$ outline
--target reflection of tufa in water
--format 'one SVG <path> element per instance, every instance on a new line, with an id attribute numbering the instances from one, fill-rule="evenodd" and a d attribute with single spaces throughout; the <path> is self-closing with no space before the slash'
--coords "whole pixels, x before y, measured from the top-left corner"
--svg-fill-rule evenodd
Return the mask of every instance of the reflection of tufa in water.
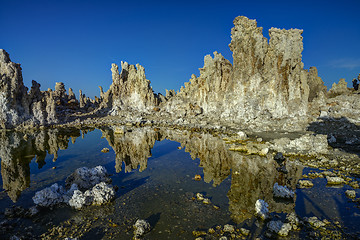
<path id="1" fill-rule="evenodd" d="M 36 156 L 36 161 L 40 169 L 45 163 L 46 153 L 54 155 L 53 161 L 56 161 L 57 157 L 57 153 L 59 149 L 67 149 L 70 136 L 73 140 L 80 135 L 80 130 L 68 130 L 64 132 L 57 129 L 51 129 L 47 130 L 44 130 L 37 132 L 30 132 L 26 134 L 18 132 L 10 132 L 6 131 L 0 132 L 0 148 L 1 168 L 1 172 L 3 183 L 3 188 L 7 191 L 10 198 L 15 202 L 16 202 L 22 191 L 29 187 L 30 183 L 30 169 L 29 165 L 32 159 Z"/>

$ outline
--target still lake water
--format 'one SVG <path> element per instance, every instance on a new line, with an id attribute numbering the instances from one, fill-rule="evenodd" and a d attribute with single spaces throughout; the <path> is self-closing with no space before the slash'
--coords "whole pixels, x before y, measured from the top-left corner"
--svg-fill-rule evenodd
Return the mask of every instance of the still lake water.
<path id="1" fill-rule="evenodd" d="M 64 130 L 52 129 L 24 134 L 16 132 L 2 132 L 0 141 L 1 177 L 0 199 L 1 221 L 5 220 L 4 209 L 15 205 L 28 208 L 34 205 L 32 199 L 36 192 L 55 183 L 64 184 L 66 178 L 78 168 L 85 166 L 90 168 L 100 165 L 104 166 L 111 175 L 112 184 L 119 187 L 114 201 L 104 206 L 91 206 L 79 211 L 63 206 L 43 211 L 31 219 L 11 219 L 15 226 L 8 236 L 14 235 L 30 226 L 34 235 L 39 236 L 43 233 L 49 234 L 55 225 L 66 229 L 66 235 L 53 233 L 50 238 L 80 237 L 84 239 L 131 239 L 133 235 L 132 226 L 137 219 L 146 219 L 152 224 L 152 230 L 145 235 L 145 239 L 195 239 L 191 232 L 195 230 L 205 230 L 220 225 L 231 224 L 251 230 L 250 240 L 264 233 L 264 223 L 253 218 L 256 199 L 263 199 L 269 203 L 269 209 L 276 218 L 283 219 L 287 213 L 294 212 L 301 217 L 317 217 L 332 222 L 339 221 L 341 225 L 346 227 L 346 233 L 357 233 L 360 220 L 360 211 L 357 204 L 348 200 L 344 193 L 349 187 L 336 188 L 326 187 L 326 179 L 313 179 L 314 187 L 309 189 L 296 189 L 296 185 L 302 174 L 320 170 L 307 168 L 298 163 L 288 161 L 286 165 L 288 174 L 277 171 L 278 166 L 271 156 L 263 157 L 228 151 L 228 147 L 221 138 L 209 134 L 167 129 L 134 128 L 124 134 L 115 134 L 111 127 L 102 129 L 68 129 Z M 274 198 L 272 191 L 275 182 L 297 190 L 294 201 L 282 201 Z M 212 202 L 206 205 L 194 198 L 197 193 L 201 193 Z M 291 233 L 291 238 L 302 238 L 307 236 L 305 231 Z M 201 182 L 194 179 L 197 174 L 202 176 Z M 101 153 L 102 148 L 110 148 L 108 153 Z"/>

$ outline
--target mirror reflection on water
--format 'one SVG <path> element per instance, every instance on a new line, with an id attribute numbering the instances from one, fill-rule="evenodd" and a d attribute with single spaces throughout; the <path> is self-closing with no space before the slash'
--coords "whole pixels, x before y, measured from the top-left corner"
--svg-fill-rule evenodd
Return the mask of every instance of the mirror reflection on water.
<path id="1" fill-rule="evenodd" d="M 259 198 L 265 200 L 276 218 L 282 219 L 289 213 L 295 213 L 301 217 L 316 216 L 320 219 L 327 219 L 347 227 L 349 233 L 356 233 L 360 212 L 357 204 L 349 201 L 343 193 L 348 187 L 338 188 L 327 187 L 324 179 L 313 179 L 314 187 L 307 189 L 296 189 L 297 181 L 311 171 L 321 171 L 317 169 L 310 169 L 296 162 L 286 161 L 287 173 L 280 171 L 272 153 L 266 156 L 248 155 L 228 150 L 229 146 L 219 137 L 211 134 L 172 129 L 132 128 L 122 134 L 115 133 L 112 127 L 100 129 L 53 129 L 24 133 L 9 131 L 0 132 L 1 183 L 0 206 L 2 210 L 14 206 L 30 207 L 34 205 L 32 198 L 36 192 L 55 183 L 64 184 L 66 178 L 79 167 L 93 167 L 103 165 L 111 175 L 113 185 L 119 186 L 115 200 L 103 206 L 90 206 L 80 211 L 65 206 L 44 210 L 32 218 L 6 220 L 16 222 L 8 235 L 15 234 L 22 229 L 30 229 L 33 235 L 51 239 L 70 237 L 80 237 L 84 239 L 132 239 L 132 226 L 137 219 L 147 219 L 153 228 L 145 235 L 145 239 L 194 239 L 193 230 L 204 230 L 221 225 L 230 224 L 251 230 L 247 238 L 255 238 L 263 233 L 265 223 L 256 219 L 254 205 Z M 273 187 L 276 182 L 297 191 L 293 200 L 282 200 L 273 197 Z M 198 201 L 196 197 L 197 192 L 210 200 L 208 204 Z M 307 234 L 302 232 L 292 232 L 290 236 L 299 238 Z M 53 231 L 59 226 L 66 231 Z M 196 174 L 202 176 L 200 181 L 195 179 Z M 100 152 L 104 148 L 110 148 L 109 152 Z M 2 213 L 1 220 L 7 219 Z"/>

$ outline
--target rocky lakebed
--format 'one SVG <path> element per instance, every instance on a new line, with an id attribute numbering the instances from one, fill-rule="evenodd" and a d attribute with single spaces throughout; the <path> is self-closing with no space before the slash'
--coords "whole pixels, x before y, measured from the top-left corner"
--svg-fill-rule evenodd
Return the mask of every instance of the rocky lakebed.
<path id="1" fill-rule="evenodd" d="M 317 239 L 359 239 L 360 205 L 358 154 L 348 153 L 344 149 L 327 147 L 323 150 L 322 145 L 303 136 L 282 136 L 282 140 L 297 141 L 298 149 L 291 149 L 274 138 L 277 134 L 253 135 L 237 132 L 187 130 L 178 128 L 135 127 L 137 126 L 109 126 L 102 128 L 72 128 L 22 132 L 6 131 L 1 134 L 1 183 L 0 204 L 2 211 L 0 217 L 0 232 L 5 239 L 246 239 L 296 238 Z M 315 151 L 325 151 L 321 155 Z"/>

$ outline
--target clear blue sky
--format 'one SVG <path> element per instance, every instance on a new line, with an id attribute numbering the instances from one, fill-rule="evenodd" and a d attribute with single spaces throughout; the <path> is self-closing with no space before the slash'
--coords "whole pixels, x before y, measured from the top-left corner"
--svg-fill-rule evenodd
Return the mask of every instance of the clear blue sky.
<path id="1" fill-rule="evenodd" d="M 111 64 L 126 61 L 132 64 L 139 63 L 145 67 L 146 74 L 155 92 L 164 92 L 166 88 L 178 90 L 193 74 L 199 75 L 198 69 L 203 66 L 204 55 L 218 51 L 232 62 L 232 54 L 228 46 L 233 25 L 232 21 L 236 16 L 243 15 L 257 20 L 259 26 L 264 28 L 263 33 L 268 39 L 268 31 L 271 27 L 303 29 L 304 44 L 303 61 L 307 69 L 311 66 L 317 66 L 320 76 L 328 87 L 341 78 L 346 78 L 348 83 L 360 73 L 360 0 L 294 1 L 218 1 L 126 1 L 66 1 L 33 1 L 0 0 L 0 47 L 8 51 L 12 60 L 22 65 L 25 85 L 30 87 L 32 78 L 40 83 L 43 91 L 49 88 L 54 89 L 55 82 L 64 82 L 67 89 L 72 86 L 77 96 L 79 88 L 89 96 L 99 95 L 98 85 L 102 85 L 106 91 L 111 83 Z"/>

